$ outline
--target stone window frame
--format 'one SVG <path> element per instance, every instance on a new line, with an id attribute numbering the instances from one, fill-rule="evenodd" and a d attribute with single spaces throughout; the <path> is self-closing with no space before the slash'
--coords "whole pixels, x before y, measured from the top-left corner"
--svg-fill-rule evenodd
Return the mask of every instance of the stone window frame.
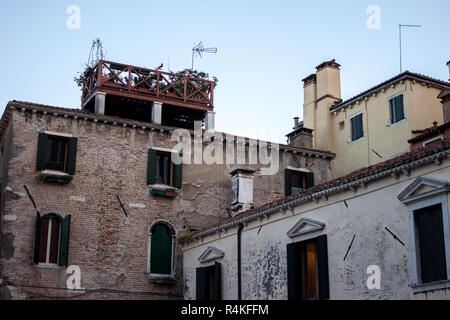
<path id="1" fill-rule="evenodd" d="M 387 102 L 389 113 L 388 127 L 392 127 L 404 122 L 407 120 L 405 107 L 406 103 L 406 95 L 405 91 L 401 90 L 403 91 L 398 92 L 395 94 L 387 98 Z M 391 104 L 389 102 L 399 96 L 403 96 L 403 110 L 404 118 L 396 122 L 391 122 L 393 121 L 392 117 L 393 117 L 391 109 Z"/>
<path id="2" fill-rule="evenodd" d="M 397 198 L 408 207 L 408 219 L 410 238 L 410 247 L 411 287 L 414 293 L 418 293 L 447 288 L 450 288 L 450 220 L 448 206 L 448 194 L 450 190 L 450 182 L 440 180 L 432 178 L 423 177 L 419 177 L 404 190 Z M 447 279 L 439 281 L 427 283 L 421 283 L 420 276 L 419 247 L 414 212 L 418 210 L 433 206 L 441 204 L 444 233 L 444 242 L 446 259 L 447 275 Z M 414 195 L 414 192 L 424 185 L 435 189 L 422 194 Z"/>
<path id="3" fill-rule="evenodd" d="M 147 262 L 147 276 L 151 279 L 168 279 L 166 278 L 175 279 L 176 253 L 176 232 L 172 225 L 168 221 L 162 220 L 157 221 L 153 222 L 149 228 L 148 233 L 148 242 L 147 255 L 148 253 Z M 172 241 L 171 264 L 171 274 L 161 274 L 151 273 L 151 242 L 152 234 L 151 229 L 158 224 L 165 224 L 172 232 Z"/>
<path id="4" fill-rule="evenodd" d="M 42 219 L 47 216 L 52 216 L 60 220 L 59 234 L 58 239 L 58 247 L 57 251 L 58 253 L 57 258 L 57 262 L 55 263 L 44 262 L 40 262 L 34 265 L 34 267 L 40 268 L 55 269 L 61 269 L 66 267 L 60 266 L 59 265 L 59 253 L 61 245 L 61 233 L 62 223 L 65 217 L 65 216 L 58 212 L 54 211 L 47 211 L 49 212 L 44 212 L 40 215 Z M 51 244 L 47 238 L 46 260 L 48 261 L 49 252 Z M 49 237 L 51 232 L 47 231 L 47 236 Z M 33 244 L 33 249 L 34 247 L 34 242 Z"/>
<path id="5" fill-rule="evenodd" d="M 364 129 L 364 110 L 361 110 L 350 116 L 349 116 L 348 120 L 350 124 L 349 126 L 350 128 L 350 133 L 349 142 L 347 143 L 352 144 L 358 142 L 362 140 L 366 137 L 366 133 Z M 353 130 L 352 119 L 360 115 L 362 115 L 362 121 L 361 119 L 362 125 L 362 136 L 354 140 L 353 139 Z"/>

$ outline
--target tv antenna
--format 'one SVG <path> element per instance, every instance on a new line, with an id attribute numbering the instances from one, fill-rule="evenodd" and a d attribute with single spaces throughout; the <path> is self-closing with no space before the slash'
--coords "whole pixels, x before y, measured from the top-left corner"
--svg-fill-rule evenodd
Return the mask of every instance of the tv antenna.
<path id="1" fill-rule="evenodd" d="M 196 45 L 194 41 L 194 46 L 192 50 L 192 65 L 191 70 L 195 69 L 194 68 L 194 60 L 196 53 L 201 59 L 202 57 L 202 53 L 217 53 L 217 48 L 204 48 L 202 41 L 197 44 Z"/>
<path id="2" fill-rule="evenodd" d="M 420 25 L 407 25 L 399 24 L 399 35 L 400 59 L 400 73 L 402 73 L 402 27 L 419 28 L 423 27 Z"/>
<path id="3" fill-rule="evenodd" d="M 93 67 L 97 64 L 99 60 L 103 60 L 106 56 L 104 52 L 104 50 L 102 42 L 99 38 L 95 38 L 92 42 L 88 60 L 88 66 Z"/>

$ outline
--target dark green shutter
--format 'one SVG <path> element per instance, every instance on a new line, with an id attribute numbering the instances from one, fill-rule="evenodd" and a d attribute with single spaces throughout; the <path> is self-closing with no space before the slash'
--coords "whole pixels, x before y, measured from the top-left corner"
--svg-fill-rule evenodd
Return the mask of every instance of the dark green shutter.
<path id="1" fill-rule="evenodd" d="M 285 169 L 285 196 L 290 196 L 292 193 L 292 174 L 291 170 L 287 169 Z"/>
<path id="2" fill-rule="evenodd" d="M 66 173 L 71 174 L 71 175 L 75 174 L 76 163 L 77 145 L 77 138 L 72 137 L 68 139 L 68 149 L 66 167 Z"/>
<path id="3" fill-rule="evenodd" d="M 155 180 L 156 160 L 156 150 L 150 149 L 149 148 L 148 154 L 147 173 L 147 185 L 153 185 L 155 184 Z"/>
<path id="4" fill-rule="evenodd" d="M 287 245 L 287 274 L 288 300 L 297 300 L 301 298 L 301 297 L 297 295 L 297 289 L 298 285 L 299 273 L 301 272 L 299 264 L 297 263 L 298 259 L 296 254 L 297 252 L 297 243 L 292 243 Z"/>
<path id="5" fill-rule="evenodd" d="M 314 182 L 314 173 L 310 172 L 308 173 L 306 173 L 306 189 L 310 189 L 310 188 L 314 187 L 315 183 Z"/>
<path id="6" fill-rule="evenodd" d="M 39 261 L 40 241 L 41 219 L 40 214 L 38 211 L 36 215 L 35 226 L 34 244 L 33 253 L 33 263 L 38 265 Z"/>
<path id="7" fill-rule="evenodd" d="M 150 264 L 151 262 L 150 271 L 153 274 L 165 274 L 170 275 L 172 271 L 172 237 L 170 233 L 169 228 L 163 224 L 157 224 L 153 229 L 151 237 L 151 251 Z"/>
<path id="8" fill-rule="evenodd" d="M 61 227 L 60 249 L 59 256 L 59 266 L 67 266 L 68 264 L 69 245 L 70 229 L 71 216 L 69 215 L 63 219 Z"/>
<path id="9" fill-rule="evenodd" d="M 396 120 L 397 122 L 403 120 L 404 118 L 404 108 L 403 99 L 403 95 L 401 95 L 395 98 L 396 102 L 395 101 L 396 115 Z"/>
<path id="10" fill-rule="evenodd" d="M 207 268 L 197 268 L 196 271 L 196 300 L 203 301 L 207 300 Z"/>
<path id="11" fill-rule="evenodd" d="M 351 119 L 352 129 L 352 141 L 358 140 L 359 138 L 363 137 L 364 134 L 363 129 L 363 116 L 364 115 L 360 114 Z"/>
<path id="12" fill-rule="evenodd" d="M 317 260 L 319 293 L 319 300 L 329 299 L 329 285 L 328 262 L 327 238 L 326 235 L 322 235 L 317 238 Z"/>
<path id="13" fill-rule="evenodd" d="M 215 300 L 217 301 L 222 299 L 222 294 L 221 296 L 222 291 L 222 287 L 221 272 L 221 264 L 217 262 L 216 262 L 214 266 L 213 267 L 214 272 L 213 275 L 213 300 Z"/>
<path id="14" fill-rule="evenodd" d="M 39 171 L 45 170 L 46 162 L 46 153 L 48 137 L 45 133 L 39 133 L 38 140 L 37 154 L 36 161 L 36 170 Z"/>
<path id="15" fill-rule="evenodd" d="M 182 164 L 176 165 L 174 163 L 173 168 L 173 186 L 176 188 L 181 189 L 182 187 Z"/>

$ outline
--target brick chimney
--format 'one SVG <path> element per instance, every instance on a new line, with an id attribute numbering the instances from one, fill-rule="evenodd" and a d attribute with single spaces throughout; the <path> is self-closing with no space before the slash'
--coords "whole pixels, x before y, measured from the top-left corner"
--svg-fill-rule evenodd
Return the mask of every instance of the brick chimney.
<path id="1" fill-rule="evenodd" d="M 230 172 L 232 185 L 232 202 L 231 207 L 232 213 L 232 217 L 236 216 L 239 213 L 253 208 L 253 180 L 255 171 L 250 169 L 242 168 L 236 168 Z"/>
<path id="2" fill-rule="evenodd" d="M 294 118 L 294 127 L 292 132 L 286 135 L 288 139 L 288 144 L 292 146 L 299 147 L 312 148 L 313 146 L 313 130 L 305 127 L 303 121 L 299 123 L 298 117 Z"/>

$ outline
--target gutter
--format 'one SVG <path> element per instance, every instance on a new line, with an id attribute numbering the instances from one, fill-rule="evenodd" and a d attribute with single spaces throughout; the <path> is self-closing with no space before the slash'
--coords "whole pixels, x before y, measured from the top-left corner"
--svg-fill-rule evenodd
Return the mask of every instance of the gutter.
<path id="1" fill-rule="evenodd" d="M 237 237 L 237 261 L 238 281 L 238 301 L 242 301 L 242 283 L 241 264 L 241 250 L 242 244 L 241 239 L 242 231 L 244 227 L 245 226 L 241 223 L 238 228 Z"/>
<path id="2" fill-rule="evenodd" d="M 341 109 L 345 108 L 349 105 L 361 100 L 369 96 L 375 92 L 377 92 L 384 88 L 388 87 L 395 83 L 406 80 L 411 79 L 415 80 L 418 82 L 424 83 L 434 87 L 439 86 L 434 82 L 428 79 L 423 79 L 413 74 L 411 74 L 407 71 L 405 71 L 406 74 L 383 85 L 376 86 L 371 90 L 363 94 L 354 97 L 340 104 L 330 108 L 330 113 L 338 112 Z M 445 87 L 445 84 L 441 84 L 442 87 Z"/>
<path id="3" fill-rule="evenodd" d="M 446 157 L 450 157 L 450 149 L 448 149 L 434 154 L 397 167 L 391 168 L 381 172 L 339 186 L 333 187 L 308 195 L 290 200 L 286 202 L 267 209 L 261 210 L 249 215 L 223 225 L 219 226 L 203 231 L 192 236 L 189 240 L 194 240 L 199 239 L 211 234 L 225 230 L 240 224 L 245 224 L 260 217 L 268 216 L 279 211 L 291 209 L 297 205 L 332 195 L 348 189 L 355 189 L 359 186 L 368 184 L 370 182 L 389 176 L 398 175 L 412 169 L 420 166 Z"/>

